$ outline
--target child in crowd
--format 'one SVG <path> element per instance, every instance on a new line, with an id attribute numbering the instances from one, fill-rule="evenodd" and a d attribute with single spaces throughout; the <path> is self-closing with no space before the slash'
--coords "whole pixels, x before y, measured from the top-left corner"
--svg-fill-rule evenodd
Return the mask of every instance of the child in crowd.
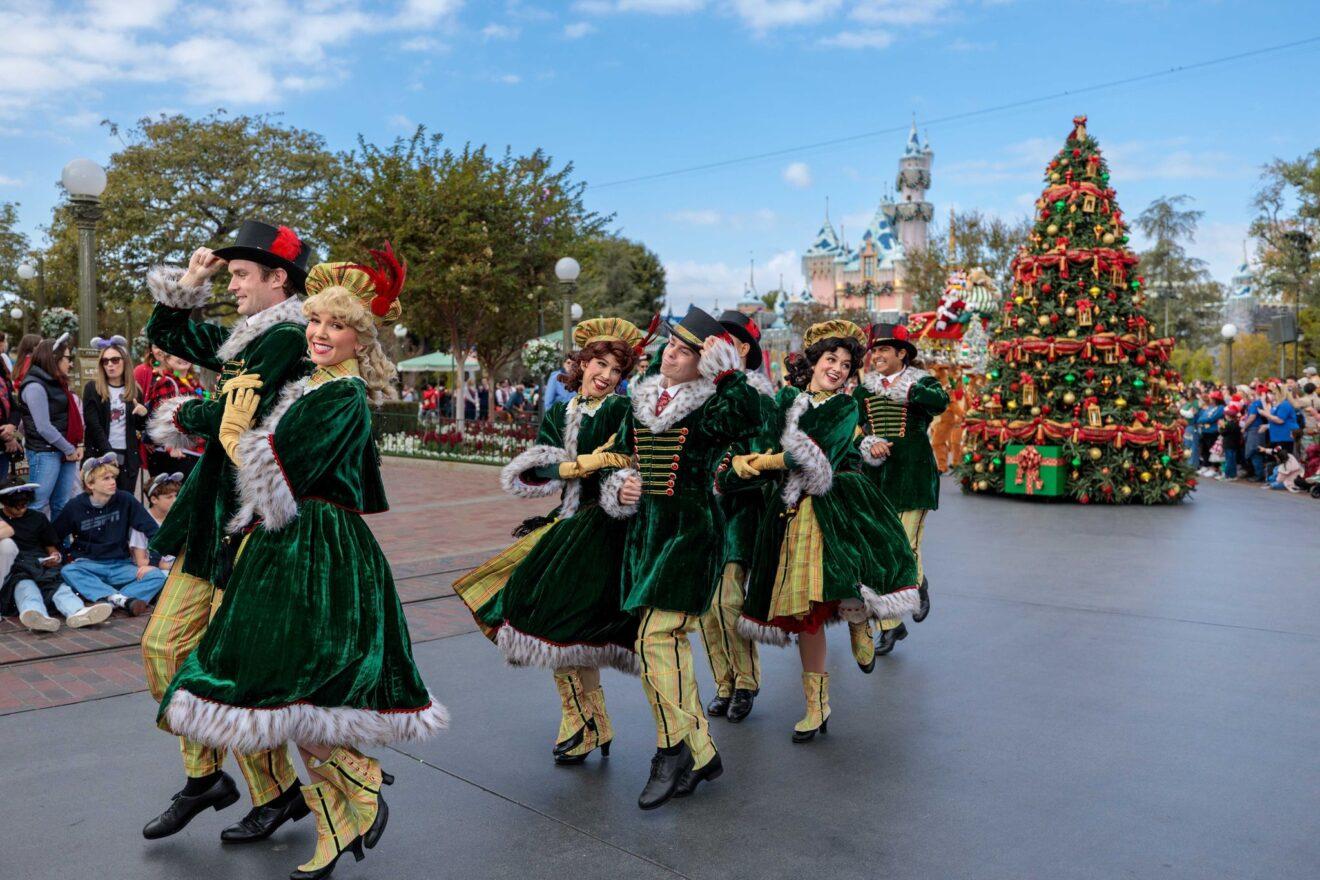
<path id="1" fill-rule="evenodd" d="M 1277 446 L 1269 448 L 1261 448 L 1267 459 L 1275 465 L 1274 469 L 1265 488 L 1276 490 L 1285 490 L 1295 493 L 1310 487 L 1299 486 L 1299 480 L 1303 475 L 1304 469 L 1300 462 L 1290 450 L 1281 446 Z"/>
<path id="2" fill-rule="evenodd" d="M 60 627 L 60 621 L 49 613 L 49 605 L 65 616 L 71 629 L 102 623 L 113 613 L 108 602 L 87 606 L 62 579 L 57 534 L 44 514 L 30 508 L 38 485 L 13 479 L 0 488 L 0 557 L 0 581 L 0 610 L 7 614 L 17 613 L 21 624 L 33 632 L 56 632 Z"/>
<path id="3" fill-rule="evenodd" d="M 1236 480 L 1238 476 L 1238 466 L 1241 461 L 1243 437 L 1240 421 L 1242 411 L 1238 402 L 1227 405 L 1223 417 L 1219 424 L 1220 437 L 1224 458 L 1221 471 L 1214 477 L 1218 480 Z"/>
<path id="4" fill-rule="evenodd" d="M 146 490 L 147 506 L 148 512 L 158 525 L 162 524 L 170 511 L 179 491 L 185 475 L 181 472 L 162 474 L 154 478 Z M 148 549 L 149 540 L 147 536 L 137 529 L 133 529 L 130 536 L 130 548 L 136 565 L 150 565 L 168 572 L 175 560 L 175 556 L 163 556 Z"/>
<path id="5" fill-rule="evenodd" d="M 133 563 L 129 545 L 130 533 L 134 528 L 151 538 L 159 527 L 145 507 L 129 493 L 117 488 L 118 468 L 113 454 L 84 461 L 81 473 L 85 493 L 71 498 L 53 524 L 60 541 L 72 538 L 70 550 L 74 560 L 63 569 L 64 580 L 80 595 L 91 600 L 105 600 L 134 616 L 147 613 L 151 602 L 164 586 L 166 572 L 152 566 Z"/>

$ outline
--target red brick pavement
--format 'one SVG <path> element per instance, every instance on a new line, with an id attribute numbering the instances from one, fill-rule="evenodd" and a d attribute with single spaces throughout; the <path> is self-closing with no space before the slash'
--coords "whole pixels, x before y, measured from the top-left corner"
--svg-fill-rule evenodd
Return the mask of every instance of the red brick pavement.
<path id="1" fill-rule="evenodd" d="M 553 502 L 512 499 L 499 492 L 497 471 L 494 467 L 385 458 L 384 473 L 392 510 L 366 519 L 390 560 L 415 644 L 472 631 L 474 621 L 452 591 L 452 580 L 510 542 L 509 531 L 525 517 L 549 512 Z M 125 618 L 118 614 L 103 626 L 39 635 L 29 633 L 11 619 L 0 622 L 0 715 L 146 690 L 138 646 L 146 618 Z"/>

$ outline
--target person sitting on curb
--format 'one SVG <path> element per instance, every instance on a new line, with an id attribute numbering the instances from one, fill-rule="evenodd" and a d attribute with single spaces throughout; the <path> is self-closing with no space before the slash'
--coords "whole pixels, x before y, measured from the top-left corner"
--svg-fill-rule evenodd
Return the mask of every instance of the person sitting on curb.
<path id="1" fill-rule="evenodd" d="M 146 490 L 147 506 L 148 512 L 158 525 L 163 524 L 176 499 L 185 476 L 181 471 L 170 474 L 161 474 L 154 478 Z M 129 545 L 135 564 L 140 565 L 150 565 L 168 572 L 176 558 L 175 556 L 164 556 L 149 549 L 147 536 L 137 529 L 132 529 L 130 537 Z"/>
<path id="2" fill-rule="evenodd" d="M 117 488 L 118 469 L 113 454 L 83 462 L 81 477 L 86 492 L 71 499 L 55 520 L 54 527 L 61 542 L 72 537 L 70 551 L 75 560 L 63 569 L 64 580 L 79 594 L 92 601 L 105 600 L 134 616 L 148 613 L 150 603 L 164 587 L 166 572 L 148 565 L 133 564 L 129 547 L 130 531 L 135 528 L 150 538 L 158 529 L 157 524 L 140 502 L 129 493 Z"/>
<path id="3" fill-rule="evenodd" d="M 42 513 L 31 508 L 38 485 L 13 479 L 0 488 L 0 562 L 0 613 L 17 613 L 21 624 L 33 632 L 57 632 L 61 625 L 59 619 L 48 612 L 51 606 L 66 618 L 71 629 L 103 623 L 112 613 L 112 606 L 107 603 L 85 604 L 61 578 L 61 555 L 57 549 L 58 539 L 49 519 Z"/>

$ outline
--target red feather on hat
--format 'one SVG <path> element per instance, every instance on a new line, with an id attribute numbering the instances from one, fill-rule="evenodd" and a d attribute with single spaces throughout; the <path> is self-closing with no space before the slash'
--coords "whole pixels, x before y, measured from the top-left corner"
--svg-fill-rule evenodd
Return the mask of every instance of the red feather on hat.
<path id="1" fill-rule="evenodd" d="M 371 280 L 376 293 L 371 302 L 370 307 L 373 314 L 382 318 L 387 315 L 391 306 L 399 297 L 406 278 L 406 264 L 395 257 L 390 241 L 385 241 L 383 250 L 368 250 L 376 266 L 372 267 L 356 263 L 353 268 L 359 269 L 368 275 Z"/>
<path id="2" fill-rule="evenodd" d="M 293 263 L 301 252 L 303 245 L 296 232 L 287 226 L 279 226 L 276 235 L 269 248 L 271 253 Z"/>

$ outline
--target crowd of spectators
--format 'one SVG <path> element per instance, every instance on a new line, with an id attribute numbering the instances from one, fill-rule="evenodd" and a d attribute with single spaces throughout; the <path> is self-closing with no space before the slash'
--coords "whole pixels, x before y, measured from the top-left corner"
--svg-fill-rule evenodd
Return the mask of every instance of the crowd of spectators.
<path id="1" fill-rule="evenodd" d="M 63 620 L 73 628 L 101 624 L 117 609 L 129 616 L 149 614 L 173 560 L 153 554 L 148 546 L 202 449 L 178 451 L 154 447 L 146 433 L 150 415 L 162 401 L 180 394 L 205 394 L 203 383 L 192 365 L 152 347 L 135 367 L 124 337 L 92 340 L 98 358 L 92 379 L 77 393 L 73 343 L 67 334 L 52 340 L 28 333 L 11 355 L 7 337 L 0 332 L 0 581 L 0 616 L 13 616 L 32 632 L 55 632 Z"/>
<path id="2" fill-rule="evenodd" d="M 1192 382 L 1185 391 L 1179 414 L 1188 422 L 1184 440 L 1200 476 L 1220 480 L 1257 482 L 1269 489 L 1320 496 L 1320 383 L 1315 367 L 1309 366 L 1302 377 L 1260 380 L 1231 387 L 1202 382 Z"/>

